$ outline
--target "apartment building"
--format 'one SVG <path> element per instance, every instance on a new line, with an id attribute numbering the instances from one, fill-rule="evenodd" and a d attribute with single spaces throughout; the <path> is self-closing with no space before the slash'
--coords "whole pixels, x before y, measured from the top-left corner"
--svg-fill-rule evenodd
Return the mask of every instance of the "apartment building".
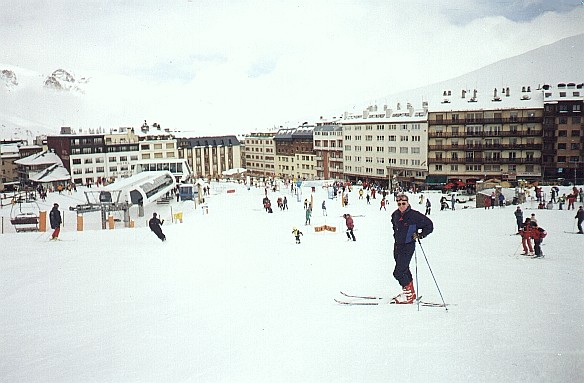
<path id="1" fill-rule="evenodd" d="M 191 138 L 178 138 L 177 143 L 180 158 L 186 159 L 196 178 L 214 178 L 222 176 L 222 172 L 227 170 L 241 167 L 241 154 L 240 141 L 233 135 L 227 136 L 214 136 Z"/>
<path id="2" fill-rule="evenodd" d="M 567 83 L 561 83 L 556 86 L 543 85 L 544 99 L 543 142 L 542 158 L 543 176 L 546 180 L 564 179 L 576 183 L 584 183 L 584 84 Z"/>
<path id="3" fill-rule="evenodd" d="M 429 173 L 434 176 L 439 175 L 464 181 L 475 179 L 496 178 L 506 180 L 524 179 L 531 180 L 541 179 L 541 165 L 543 126 L 543 94 L 541 90 L 533 89 L 529 86 L 510 89 L 509 87 L 486 92 L 464 90 L 456 92 L 445 90 L 439 100 L 434 103 L 428 117 L 428 153 Z"/>
<path id="4" fill-rule="evenodd" d="M 130 176 L 133 172 L 135 164 L 139 161 L 139 139 L 134 133 L 133 128 L 125 128 L 113 129 L 107 134 L 101 128 L 95 131 L 90 130 L 88 134 L 76 134 L 68 127 L 62 127 L 60 136 L 47 136 L 47 147 L 61 158 L 63 165 L 67 170 L 76 184 L 94 184 L 105 180 L 112 181 L 117 178 Z"/>
<path id="5" fill-rule="evenodd" d="M 25 140 L 13 140 L 9 141 L 0 141 L 0 191 L 4 191 L 4 184 L 13 184 L 19 182 L 18 170 L 18 166 L 14 161 L 29 155 L 25 149 L 27 148 Z M 37 152 L 41 152 L 41 148 L 35 147 L 38 148 Z"/>
<path id="6" fill-rule="evenodd" d="M 283 179 L 296 180 L 314 180 L 317 176 L 316 172 L 315 155 L 313 144 L 313 135 L 314 125 L 304 124 L 296 128 L 280 128 L 274 137 L 275 147 L 275 168 L 276 176 Z"/>
<path id="7" fill-rule="evenodd" d="M 332 121 L 321 121 L 316 124 L 314 129 L 313 140 L 313 145 L 315 154 L 316 166 L 316 177 L 319 179 L 343 179 L 344 170 L 343 167 L 343 129 L 340 120 Z"/>
<path id="8" fill-rule="evenodd" d="M 258 132 L 256 133 L 252 133 L 244 137 L 245 153 L 245 162 L 244 166 L 247 170 L 247 175 L 254 177 L 258 177 L 267 178 L 276 176 L 275 167 L 275 160 L 276 146 L 274 140 L 275 132 Z"/>
<path id="9" fill-rule="evenodd" d="M 418 109 L 408 102 L 405 107 L 398 103 L 395 110 L 390 109 L 386 104 L 381 111 L 375 106 L 370 106 L 360 114 L 350 114 L 346 113 L 343 121 L 344 167 L 345 178 L 355 182 L 360 180 L 388 185 L 390 178 L 394 184 L 398 182 L 403 186 L 423 183 L 427 174 L 427 125 L 428 109 L 425 103 Z"/>

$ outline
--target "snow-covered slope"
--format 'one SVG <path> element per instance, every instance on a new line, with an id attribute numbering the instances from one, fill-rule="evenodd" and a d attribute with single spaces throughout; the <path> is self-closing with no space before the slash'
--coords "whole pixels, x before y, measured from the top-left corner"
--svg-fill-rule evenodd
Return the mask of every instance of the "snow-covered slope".
<path id="1" fill-rule="evenodd" d="M 424 100 L 434 103 L 440 102 L 444 90 L 450 90 L 458 97 L 462 89 L 471 92 L 474 88 L 483 94 L 491 94 L 494 88 L 520 88 L 524 86 L 530 86 L 534 90 L 545 84 L 555 87 L 559 83 L 584 83 L 584 71 L 582 67 L 584 60 L 584 34 L 579 34 L 533 50 L 523 54 L 505 59 L 452 79 L 422 87 L 394 94 L 379 99 L 389 101 L 392 105 L 396 102 L 412 101 L 417 106 Z"/>
<path id="2" fill-rule="evenodd" d="M 212 183 L 207 216 L 190 201 L 147 207 L 146 218 L 155 211 L 167 220 L 162 227 L 169 240 L 163 244 L 145 226 L 145 218 L 136 219 L 135 229 L 99 230 L 99 213 L 86 214 L 85 232 L 75 232 L 76 215 L 67 208 L 82 201 L 81 194 L 51 194 L 41 208 L 47 210 L 58 201 L 65 216 L 61 242 L 48 242 L 49 233 L 0 234 L 0 333 L 0 380 L 8 382 L 129 382 L 539 382 L 575 382 L 584 380 L 584 327 L 584 299 L 581 293 L 584 277 L 583 236 L 568 233 L 575 228 L 574 210 L 534 210 L 534 201 L 522 205 L 525 216 L 536 212 L 539 224 L 549 232 L 543 246 L 545 259 L 530 259 L 520 255 L 520 240 L 516 233 L 514 207 L 474 210 L 471 203 L 459 204 L 457 211 L 438 211 L 440 193 L 429 193 L 435 230 L 416 251 L 419 292 L 428 301 L 441 301 L 426 262 L 426 256 L 450 309 L 391 305 L 347 307 L 334 303 L 339 291 L 390 296 L 400 289 L 392 274 L 392 230 L 388 218 L 396 203 L 390 202 L 387 211 L 379 210 L 379 198 L 367 205 L 353 189 L 348 207 L 342 208 L 338 200 L 327 200 L 325 189 L 317 189 L 314 200 L 317 207 L 326 199 L 329 214 L 325 218 L 318 207 L 314 210 L 311 226 L 304 226 L 303 198 L 309 198 L 308 189 L 298 198 L 285 191 L 267 194 L 272 200 L 287 195 L 290 209 L 269 214 L 262 209 L 263 188 L 247 190 L 244 186 Z M 346 242 L 342 213 L 354 214 L 357 242 Z M 171 212 L 183 211 L 184 223 L 171 224 Z M 302 244 L 294 244 L 293 225 L 303 230 Z M 314 232 L 314 225 L 336 226 L 337 232 Z M 419 210 L 418 195 L 411 195 L 412 205 Z M 3 217 L 10 214 L 6 207 L 0 210 Z"/>

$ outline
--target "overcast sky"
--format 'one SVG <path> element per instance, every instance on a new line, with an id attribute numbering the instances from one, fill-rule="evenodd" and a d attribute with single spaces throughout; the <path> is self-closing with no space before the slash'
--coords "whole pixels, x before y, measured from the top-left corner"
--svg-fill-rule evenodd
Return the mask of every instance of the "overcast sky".
<path id="1" fill-rule="evenodd" d="M 136 81 L 120 93 L 138 90 L 151 96 L 134 105 L 137 121 L 146 118 L 182 129 L 196 127 L 201 133 L 262 130 L 305 116 L 324 115 L 375 102 L 380 97 L 457 76 L 505 58 L 584 32 L 584 2 L 577 0 L 447 0 L 265 1 L 175 0 L 163 1 L 61 1 L 14 1 L 0 0 L 0 63 L 14 65 L 47 74 L 60 67 L 76 73 L 101 73 L 127 76 Z M 137 105 L 147 105 L 148 116 Z"/>

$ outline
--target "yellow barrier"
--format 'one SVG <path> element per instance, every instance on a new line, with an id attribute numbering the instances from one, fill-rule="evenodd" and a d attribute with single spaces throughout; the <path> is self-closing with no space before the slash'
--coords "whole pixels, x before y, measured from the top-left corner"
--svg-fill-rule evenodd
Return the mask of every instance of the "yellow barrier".
<path id="1" fill-rule="evenodd" d="M 180 223 L 183 223 L 183 214 L 182 212 L 178 212 L 173 214 L 173 220 L 176 221 L 180 221 Z"/>

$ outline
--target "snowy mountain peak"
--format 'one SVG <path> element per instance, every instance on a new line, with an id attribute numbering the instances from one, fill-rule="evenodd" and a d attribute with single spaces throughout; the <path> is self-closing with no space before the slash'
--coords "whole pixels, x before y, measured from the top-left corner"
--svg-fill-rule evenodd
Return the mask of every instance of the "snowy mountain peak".
<path id="1" fill-rule="evenodd" d="M 18 81 L 17 78 L 16 73 L 11 70 L 5 69 L 4 69 L 0 71 L 0 80 L 1 82 L 6 88 L 11 89 L 18 85 Z"/>
<path id="2" fill-rule="evenodd" d="M 70 91 L 82 94 L 86 93 L 81 86 L 89 81 L 87 78 L 81 78 L 80 80 L 76 80 L 74 76 L 66 70 L 62 69 L 56 69 L 52 74 L 48 76 L 44 82 L 44 87 L 50 89 L 61 91 Z"/>

